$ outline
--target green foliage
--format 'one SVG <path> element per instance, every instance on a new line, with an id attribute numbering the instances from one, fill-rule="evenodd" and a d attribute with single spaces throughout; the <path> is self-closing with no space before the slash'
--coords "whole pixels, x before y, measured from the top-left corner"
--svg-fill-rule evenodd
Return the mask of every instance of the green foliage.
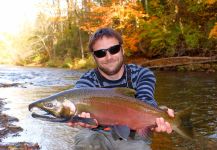
<path id="1" fill-rule="evenodd" d="M 149 12 L 150 16 L 148 21 L 143 22 L 143 31 L 140 35 L 140 50 L 144 53 L 146 57 L 152 58 L 157 57 L 166 57 L 180 55 L 206 55 L 207 51 L 212 51 L 213 55 L 214 53 L 213 49 L 216 49 L 216 44 L 215 40 L 207 38 L 215 23 L 217 20 L 214 13 L 212 13 L 216 2 L 210 3 L 206 1 L 199 1 L 195 0 L 191 1 L 174 1 L 156 0 L 158 1 L 151 0 L 148 4 Z"/>
<path id="2" fill-rule="evenodd" d="M 56 59 L 52 59 L 46 62 L 46 66 L 49 67 L 60 67 L 62 63 L 62 60 L 58 58 L 54 58 Z"/>
<path id="3" fill-rule="evenodd" d="M 164 15 L 166 5 L 161 5 L 160 1 L 158 0 L 154 0 L 156 1 L 152 0 L 149 2 L 148 9 L 149 7 L 148 12 L 149 13 L 152 15 L 155 15 L 159 17 L 163 16 L 163 13 Z"/>
<path id="4" fill-rule="evenodd" d="M 199 45 L 199 39 L 203 36 L 199 30 L 189 25 L 187 25 L 182 29 L 184 30 L 184 34 L 185 40 L 187 44 L 190 48 L 197 48 Z"/>
<path id="5" fill-rule="evenodd" d="M 57 55 L 63 57 L 66 55 L 70 56 L 79 57 L 79 55 L 81 55 L 79 51 L 78 50 L 80 45 L 77 43 L 79 43 L 78 32 L 78 28 L 73 26 L 71 29 L 66 29 L 63 33 L 62 37 L 59 37 L 59 38 L 55 46 L 55 50 Z"/>
<path id="6" fill-rule="evenodd" d="M 73 63 L 72 64 L 71 68 L 76 69 L 83 69 L 94 68 L 95 66 L 95 62 L 92 56 L 93 55 L 88 55 L 86 59 L 74 59 Z"/>
<path id="7" fill-rule="evenodd" d="M 65 57 L 62 67 L 65 68 L 72 68 L 72 63 L 73 61 L 71 57 Z"/>
<path id="8" fill-rule="evenodd" d="M 45 54 L 41 53 L 36 53 L 38 54 L 33 55 L 32 59 L 30 58 L 33 62 L 33 63 L 40 64 L 44 64 L 49 60 L 47 56 Z"/>
<path id="9" fill-rule="evenodd" d="M 188 11 L 194 13 L 198 12 L 199 11 L 203 11 L 205 6 L 204 5 L 203 3 L 194 3 L 194 6 L 193 3 L 192 4 L 191 2 L 190 7 L 188 7 Z"/>
<path id="10" fill-rule="evenodd" d="M 162 56 L 166 57 L 173 56 L 175 53 L 176 44 L 179 34 L 181 34 L 181 30 L 180 29 L 177 25 L 166 28 L 166 26 L 160 24 L 158 19 L 149 24 L 144 24 L 145 32 L 141 35 L 142 37 L 146 42 L 145 44 L 149 46 L 142 52 L 148 57 L 157 57 Z"/>

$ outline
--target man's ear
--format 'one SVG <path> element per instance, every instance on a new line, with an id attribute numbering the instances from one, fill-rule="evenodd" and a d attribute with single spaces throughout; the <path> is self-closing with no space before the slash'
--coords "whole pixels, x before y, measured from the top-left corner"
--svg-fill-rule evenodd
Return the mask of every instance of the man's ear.
<path id="1" fill-rule="evenodd" d="M 123 47 L 121 45 L 121 49 L 124 56 L 125 52 L 125 51 Z"/>

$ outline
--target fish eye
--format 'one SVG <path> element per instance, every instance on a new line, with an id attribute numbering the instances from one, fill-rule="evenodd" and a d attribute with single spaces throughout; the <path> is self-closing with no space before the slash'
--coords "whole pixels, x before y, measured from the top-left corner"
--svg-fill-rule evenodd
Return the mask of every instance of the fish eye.
<path id="1" fill-rule="evenodd" d="M 45 107 L 53 107 L 53 104 L 51 103 L 47 103 L 46 102 Z"/>

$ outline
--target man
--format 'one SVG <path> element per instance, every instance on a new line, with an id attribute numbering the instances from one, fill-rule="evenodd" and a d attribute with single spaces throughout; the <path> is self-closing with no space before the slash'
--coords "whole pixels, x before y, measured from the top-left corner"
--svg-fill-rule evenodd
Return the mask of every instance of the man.
<path id="1" fill-rule="evenodd" d="M 110 28 L 103 28 L 96 31 L 91 37 L 89 43 L 89 49 L 93 56 L 97 67 L 96 69 L 93 69 L 87 72 L 80 78 L 75 85 L 75 88 L 88 88 L 93 87 L 104 88 L 127 87 L 136 90 L 136 98 L 157 108 L 157 104 L 154 98 L 155 82 L 156 82 L 154 74 L 149 69 L 141 67 L 137 65 L 133 64 L 124 64 L 124 59 L 123 42 L 122 38 L 119 33 Z M 132 133 L 127 141 L 120 138 L 115 139 L 110 130 L 106 131 L 107 127 L 97 126 L 93 126 L 86 124 L 82 123 L 78 123 L 74 124 L 70 123 L 68 124 L 72 126 L 78 125 L 87 128 L 81 130 L 75 137 L 75 149 L 107 149 L 117 150 L 124 149 L 122 150 L 133 149 L 139 150 L 142 149 L 150 149 L 150 147 L 147 143 L 147 141 L 140 138 L 137 138 L 134 131 L 130 132 Z M 156 123 L 157 127 L 153 129 L 153 131 L 160 132 L 164 132 L 171 133 L 172 129 L 169 123 L 165 122 L 163 118 L 157 118 Z M 79 116 L 86 118 L 91 118 L 90 113 L 84 112 Z M 174 111 L 168 108 L 168 113 L 172 118 L 174 115 Z"/>

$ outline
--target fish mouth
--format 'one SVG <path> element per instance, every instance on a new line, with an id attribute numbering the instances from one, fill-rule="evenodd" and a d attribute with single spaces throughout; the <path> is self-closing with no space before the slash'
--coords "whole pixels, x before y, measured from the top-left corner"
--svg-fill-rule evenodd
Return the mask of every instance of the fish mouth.
<path id="1" fill-rule="evenodd" d="M 29 104 L 29 108 L 28 106 L 29 111 L 33 111 L 31 110 L 36 106 L 35 103 Z"/>
<path id="2" fill-rule="evenodd" d="M 33 111 L 31 115 L 34 119 L 35 118 L 45 121 L 56 122 L 66 122 L 70 120 L 70 118 L 64 118 L 60 117 L 62 118 L 56 116 L 47 110 L 45 109 L 37 103 L 33 103 L 29 105 L 29 111 Z M 34 108 L 34 112 L 33 110 Z M 35 112 L 36 111 L 38 112 Z"/>
<path id="3" fill-rule="evenodd" d="M 61 118 L 55 117 L 52 115 L 48 113 L 43 115 L 33 112 L 31 115 L 33 118 L 37 118 L 44 121 L 57 122 L 66 122 L 70 120 L 70 118 Z"/>

